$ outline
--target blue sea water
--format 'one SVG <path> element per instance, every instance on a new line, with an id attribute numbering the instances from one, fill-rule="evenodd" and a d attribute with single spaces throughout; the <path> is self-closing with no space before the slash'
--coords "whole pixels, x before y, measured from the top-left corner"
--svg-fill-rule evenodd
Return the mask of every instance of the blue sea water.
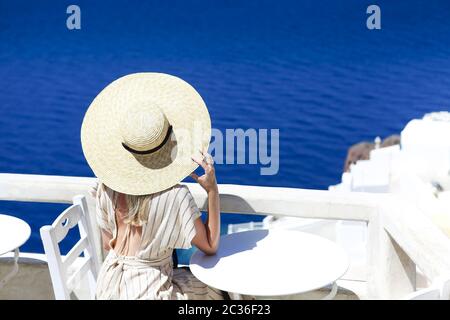
<path id="1" fill-rule="evenodd" d="M 357 142 L 398 133 L 409 120 L 434 110 L 450 110 L 450 2 L 445 0 L 374 1 L 381 9 L 381 30 L 368 30 L 366 9 L 373 1 L 354 0 L 338 1 L 288 0 L 267 1 L 195 0 L 149 1 L 127 0 L 91 1 L 22 1 L 0 1 L 0 172 L 80 176 L 93 176 L 82 154 L 79 136 L 83 115 L 89 104 L 101 89 L 116 78 L 132 72 L 153 71 L 174 74 L 191 83 L 202 95 L 210 111 L 213 127 L 224 131 L 228 128 L 280 128 L 280 165 L 278 175 L 262 176 L 258 165 L 217 165 L 217 176 L 220 183 L 324 189 L 339 181 L 348 147 Z M 21 250 L 43 252 L 38 231 L 40 226 L 51 223 L 65 205 L 0 202 L 0 211 L 23 218 L 30 223 L 34 234 Z M 75 3 L 81 7 L 81 30 L 69 31 L 66 27 L 66 7 Z M 224 223 L 262 218 L 231 215 L 223 215 Z"/>

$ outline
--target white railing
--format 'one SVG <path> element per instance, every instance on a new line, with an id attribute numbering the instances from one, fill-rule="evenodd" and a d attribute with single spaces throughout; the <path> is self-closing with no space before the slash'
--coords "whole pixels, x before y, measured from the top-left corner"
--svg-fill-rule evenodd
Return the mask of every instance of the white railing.
<path id="1" fill-rule="evenodd" d="M 221 211 L 228 213 L 255 214 L 312 218 L 365 221 L 368 225 L 367 297 L 372 298 L 392 299 L 401 298 L 415 290 L 416 265 L 422 272 L 431 281 L 448 274 L 450 270 L 450 239 L 424 214 L 406 200 L 398 196 L 386 194 L 356 193 L 341 193 L 325 191 L 288 188 L 229 185 L 219 185 L 221 199 Z M 82 194 L 87 196 L 90 212 L 95 213 L 95 204 L 89 193 L 90 188 L 97 181 L 93 178 L 11 174 L 0 174 L 0 200 L 39 202 L 70 203 L 74 195 Z M 205 192 L 196 184 L 186 183 L 200 208 L 205 211 L 207 201 Z M 96 232 L 97 247 L 100 248 L 100 233 Z M 95 223 L 94 215 L 90 218 Z"/>

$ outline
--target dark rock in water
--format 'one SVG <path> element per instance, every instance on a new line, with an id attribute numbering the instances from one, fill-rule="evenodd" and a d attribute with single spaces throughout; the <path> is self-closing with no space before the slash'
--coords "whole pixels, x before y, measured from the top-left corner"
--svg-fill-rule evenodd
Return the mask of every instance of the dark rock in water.
<path id="1" fill-rule="evenodd" d="M 355 163 L 359 160 L 366 160 L 370 159 L 370 153 L 375 147 L 375 143 L 367 142 L 361 142 L 354 145 L 349 148 L 345 162 L 344 168 L 344 172 L 349 171 L 350 165 Z M 391 135 L 383 140 L 380 144 L 381 148 L 395 145 L 400 144 L 400 135 Z"/>
<path id="2" fill-rule="evenodd" d="M 380 147 L 387 147 L 400 144 L 400 136 L 398 135 L 391 135 L 383 140 Z"/>
<path id="3" fill-rule="evenodd" d="M 366 142 L 360 142 L 350 147 L 348 151 L 344 167 L 344 172 L 345 172 L 349 171 L 350 165 L 355 163 L 359 160 L 368 160 L 370 156 L 370 151 L 374 149 L 375 148 L 375 144 L 374 143 Z"/>

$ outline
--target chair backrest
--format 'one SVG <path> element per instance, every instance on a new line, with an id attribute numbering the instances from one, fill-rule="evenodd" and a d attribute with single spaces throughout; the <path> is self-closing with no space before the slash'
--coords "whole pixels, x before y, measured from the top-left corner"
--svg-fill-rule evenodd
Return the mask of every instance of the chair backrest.
<path id="1" fill-rule="evenodd" d="M 51 278 L 55 297 L 58 300 L 66 300 L 70 299 L 72 293 L 84 276 L 88 276 L 89 290 L 90 297 L 93 299 L 95 295 L 96 280 L 100 268 L 99 263 L 95 256 L 96 252 L 92 229 L 90 222 L 88 209 L 85 197 L 80 195 L 73 198 L 73 205 L 62 212 L 52 224 L 41 227 L 40 233 L 48 263 Z M 59 244 L 66 236 L 70 229 L 78 225 L 80 239 L 71 249 L 66 256 L 61 256 Z M 76 260 L 76 270 L 69 275 L 69 268 L 73 269 Z M 84 256 L 77 260 L 82 252 Z M 78 265 L 81 259 L 82 263 Z"/>

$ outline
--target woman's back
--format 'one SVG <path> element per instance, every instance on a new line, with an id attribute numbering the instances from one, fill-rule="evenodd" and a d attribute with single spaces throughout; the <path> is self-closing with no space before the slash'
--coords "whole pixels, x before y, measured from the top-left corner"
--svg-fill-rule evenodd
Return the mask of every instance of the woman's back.
<path id="1" fill-rule="evenodd" d="M 177 184 L 171 188 L 148 196 L 147 214 L 143 216 L 141 225 L 132 225 L 129 221 L 130 217 L 125 198 L 103 186 L 99 187 L 97 219 L 100 227 L 110 234 L 110 250 L 100 272 L 97 283 L 97 299 L 222 299 L 222 293 L 218 290 L 209 287 L 199 281 L 186 270 L 180 269 L 173 270 L 172 253 L 175 248 L 190 248 L 192 239 L 195 235 L 194 221 L 202 215 L 187 187 Z"/>
<path id="2" fill-rule="evenodd" d="M 189 190 L 186 186 L 178 184 L 169 189 L 149 195 L 142 204 L 145 208 L 138 225 L 134 225 L 126 220 L 131 220 L 125 198 L 101 185 L 103 195 L 99 195 L 97 217 L 99 225 L 111 235 L 111 248 L 120 256 L 135 256 L 140 259 L 151 260 L 170 254 L 174 248 L 190 248 L 192 239 L 195 235 L 194 222 L 201 214 Z"/>
<path id="3" fill-rule="evenodd" d="M 116 199 L 115 212 L 115 217 L 117 229 L 117 236 L 114 242 L 111 247 L 118 255 L 129 256 L 136 256 L 139 250 L 141 244 L 142 238 L 142 225 L 132 225 L 126 220 L 129 220 L 129 211 L 126 199 L 126 195 L 122 194 L 119 194 Z"/>

